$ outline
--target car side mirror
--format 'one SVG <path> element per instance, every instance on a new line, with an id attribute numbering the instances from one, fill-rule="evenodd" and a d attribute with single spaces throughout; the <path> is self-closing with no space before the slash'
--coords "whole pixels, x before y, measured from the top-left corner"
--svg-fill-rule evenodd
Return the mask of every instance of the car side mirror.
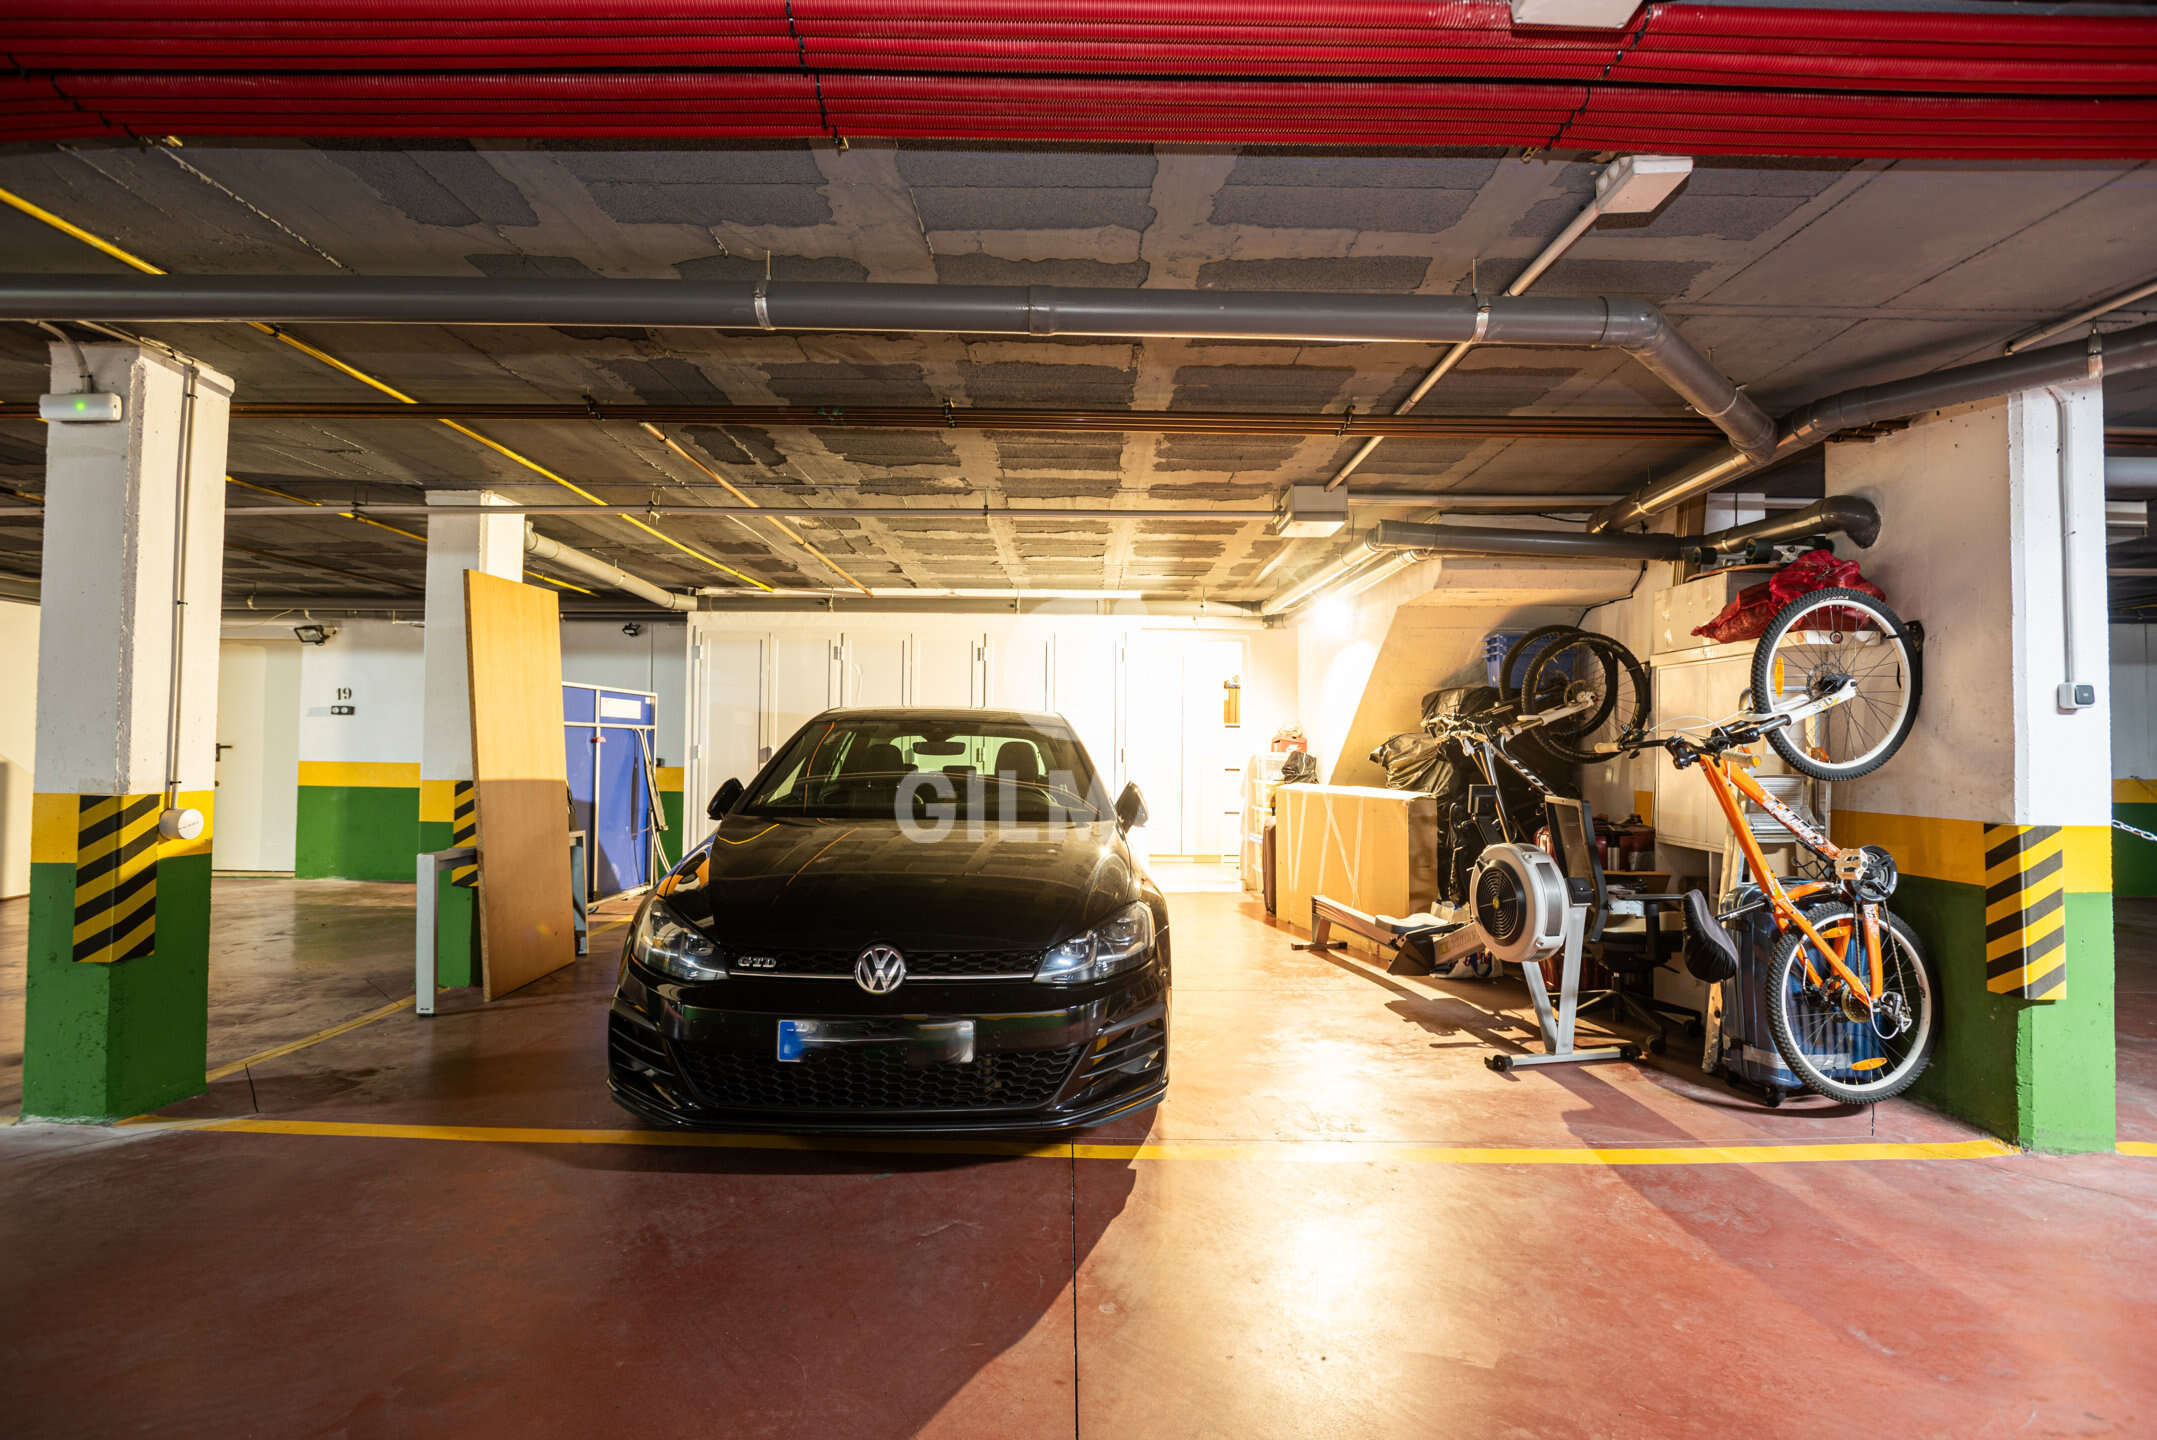
<path id="1" fill-rule="evenodd" d="M 707 817 L 715 821 L 720 820 L 741 797 L 745 787 L 739 779 L 729 778 L 716 791 L 707 807 Z"/>
<path id="2" fill-rule="evenodd" d="M 1127 783 L 1115 802 L 1115 813 L 1119 829 L 1125 832 L 1147 824 L 1148 814 L 1141 791 L 1134 783 Z"/>

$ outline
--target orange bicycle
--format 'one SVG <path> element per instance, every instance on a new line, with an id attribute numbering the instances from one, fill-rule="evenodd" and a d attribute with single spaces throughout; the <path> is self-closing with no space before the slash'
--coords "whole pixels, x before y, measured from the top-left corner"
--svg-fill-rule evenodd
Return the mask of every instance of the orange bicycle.
<path id="1" fill-rule="evenodd" d="M 1871 772 L 1891 756 L 1911 730 L 1920 692 L 1918 634 L 1876 598 L 1839 588 L 1801 596 L 1773 619 L 1755 649 L 1749 710 L 1694 733 L 1655 738 L 1619 721 L 1613 733 L 1576 734 L 1571 743 L 1577 758 L 1603 760 L 1652 748 L 1666 750 L 1678 770 L 1699 767 L 1739 845 L 1757 898 L 1717 915 L 1695 892 L 1687 904 L 1689 943 L 1706 947 L 1718 973 L 1736 974 L 1739 954 L 1727 927 L 1761 905 L 1769 907 L 1779 938 L 1762 977 L 1771 1033 L 1788 1067 L 1808 1089 L 1846 1103 L 1871 1104 L 1907 1090 L 1928 1064 L 1939 1030 L 1939 985 L 1915 934 L 1885 907 L 1898 882 L 1894 858 L 1880 846 L 1838 847 L 1760 785 L 1736 751 L 1765 740 L 1800 772 L 1830 780 Z M 1526 705 L 1608 717 L 1628 711 L 1624 704 L 1582 706 L 1604 685 L 1612 695 L 1639 684 L 1639 662 L 1613 640 L 1589 636 L 1582 644 L 1603 662 L 1584 665 L 1577 654 L 1563 673 L 1530 667 L 1522 689 Z M 1743 813 L 1740 796 L 1765 811 L 1821 863 L 1827 878 L 1789 883 L 1774 875 Z"/>

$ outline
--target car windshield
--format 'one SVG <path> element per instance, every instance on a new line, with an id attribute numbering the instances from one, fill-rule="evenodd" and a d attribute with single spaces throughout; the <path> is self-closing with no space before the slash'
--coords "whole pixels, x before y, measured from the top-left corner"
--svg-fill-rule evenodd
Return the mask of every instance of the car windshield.
<path id="1" fill-rule="evenodd" d="M 1068 729 L 1020 720 L 900 713 L 819 719 L 796 735 L 739 807 L 747 815 L 940 820 L 944 818 L 1079 823 L 1101 819 L 1107 808 L 1086 750 Z"/>

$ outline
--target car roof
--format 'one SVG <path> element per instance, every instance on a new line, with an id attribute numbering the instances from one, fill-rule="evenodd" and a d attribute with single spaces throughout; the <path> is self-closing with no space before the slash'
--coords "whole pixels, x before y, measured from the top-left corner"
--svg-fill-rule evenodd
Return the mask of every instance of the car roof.
<path id="1" fill-rule="evenodd" d="M 1070 728 L 1063 716 L 1054 713 L 968 707 L 889 706 L 885 707 L 844 707 L 829 709 L 813 717 L 818 720 L 912 719 L 963 722 L 1015 723 L 1038 727 Z"/>

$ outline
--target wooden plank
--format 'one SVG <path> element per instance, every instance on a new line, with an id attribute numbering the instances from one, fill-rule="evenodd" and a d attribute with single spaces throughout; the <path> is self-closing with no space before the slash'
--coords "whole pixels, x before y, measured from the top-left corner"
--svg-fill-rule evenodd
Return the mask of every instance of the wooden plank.
<path id="1" fill-rule="evenodd" d="M 479 856 L 478 889 L 484 998 L 490 1001 L 573 962 L 575 957 L 569 870 L 565 751 L 563 746 L 559 607 L 554 592 L 469 570 L 464 581 Z"/>

